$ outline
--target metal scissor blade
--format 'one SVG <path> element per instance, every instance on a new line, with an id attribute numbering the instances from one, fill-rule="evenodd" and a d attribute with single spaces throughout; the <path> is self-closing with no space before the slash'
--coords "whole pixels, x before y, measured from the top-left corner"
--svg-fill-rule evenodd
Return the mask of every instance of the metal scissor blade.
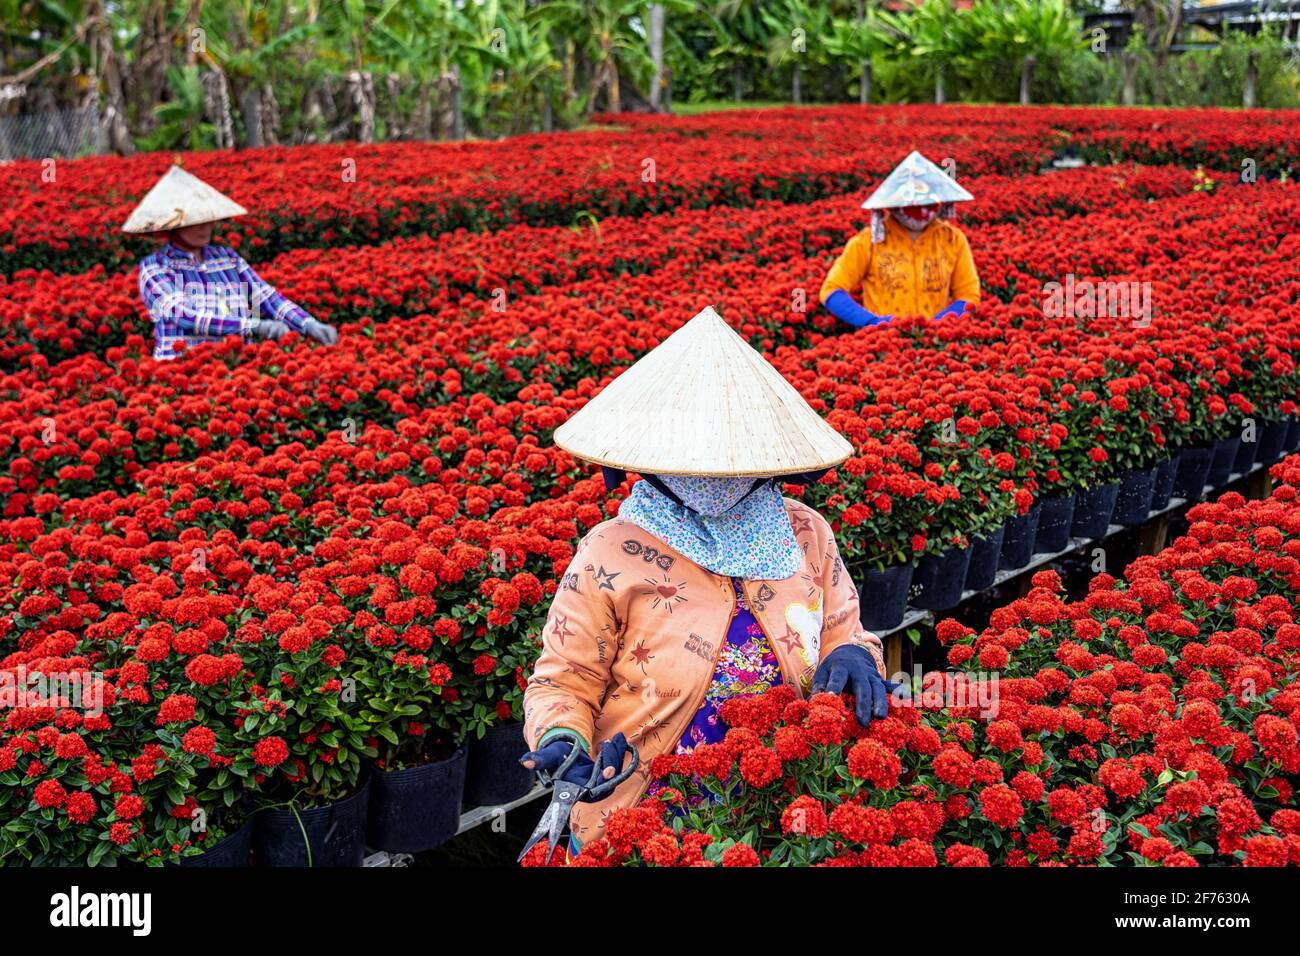
<path id="1" fill-rule="evenodd" d="M 576 786 L 566 781 L 556 780 L 552 798 L 516 862 L 520 862 L 544 836 L 550 842 L 545 864 L 548 866 L 568 822 L 575 795 Z"/>

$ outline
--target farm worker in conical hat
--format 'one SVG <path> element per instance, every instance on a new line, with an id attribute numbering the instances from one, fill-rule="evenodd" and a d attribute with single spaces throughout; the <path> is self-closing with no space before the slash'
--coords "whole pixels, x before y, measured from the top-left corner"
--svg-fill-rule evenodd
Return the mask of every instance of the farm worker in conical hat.
<path id="1" fill-rule="evenodd" d="M 167 238 L 165 244 L 140 262 L 139 282 L 142 299 L 153 320 L 155 339 L 154 359 L 175 359 L 177 342 L 185 342 L 190 346 L 238 334 L 245 339 L 278 339 L 293 330 L 329 346 L 338 341 L 337 329 L 315 319 L 264 281 L 243 258 L 230 248 L 210 244 L 215 222 L 246 214 L 247 210 L 195 176 L 173 165 L 137 206 L 122 228 L 129 234 L 152 234 Z"/>
<path id="2" fill-rule="evenodd" d="M 966 235 L 951 222 L 954 202 L 972 200 L 972 196 L 932 162 L 915 150 L 897 167 L 862 205 L 872 213 L 869 227 L 851 238 L 827 275 L 820 292 L 820 301 L 841 321 L 858 328 L 889 322 L 895 315 L 960 316 L 980 300 L 980 283 Z M 853 297 L 860 292 L 861 305 Z"/>
<path id="3" fill-rule="evenodd" d="M 601 834 L 608 812 L 635 804 L 646 790 L 652 759 L 721 740 L 727 729 L 718 716 L 722 702 L 788 683 L 801 697 L 811 691 L 852 692 L 861 724 L 886 714 L 893 685 L 886 682 L 881 640 L 861 626 L 858 596 L 827 521 L 809 506 L 781 496 L 780 481 L 808 484 L 852 455 L 852 446 L 816 413 L 795 389 L 710 307 L 696 316 L 609 384 L 554 433 L 557 446 L 604 469 L 607 487 L 616 487 L 630 470 L 641 476 L 615 518 L 599 524 L 583 537 L 557 589 L 542 634 L 543 648 L 525 692 L 526 768 L 555 770 L 575 746 L 581 756 L 564 778 L 586 783 L 598 763 L 605 778 L 622 769 L 628 743 L 639 749 L 639 769 L 603 801 L 577 804 L 570 815 L 570 854 Z"/>

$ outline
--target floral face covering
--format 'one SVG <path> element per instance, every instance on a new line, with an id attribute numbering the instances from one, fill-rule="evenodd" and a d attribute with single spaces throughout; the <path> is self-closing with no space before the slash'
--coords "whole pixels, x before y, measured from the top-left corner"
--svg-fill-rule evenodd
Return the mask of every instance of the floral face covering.
<path id="1" fill-rule="evenodd" d="M 755 478 L 730 478 L 657 476 L 683 502 L 679 505 L 644 480 L 637 482 L 620 509 L 619 516 L 637 525 L 701 566 L 715 573 L 750 580 L 783 580 L 793 575 L 801 565 L 801 556 L 781 494 L 771 480 L 754 489 Z"/>

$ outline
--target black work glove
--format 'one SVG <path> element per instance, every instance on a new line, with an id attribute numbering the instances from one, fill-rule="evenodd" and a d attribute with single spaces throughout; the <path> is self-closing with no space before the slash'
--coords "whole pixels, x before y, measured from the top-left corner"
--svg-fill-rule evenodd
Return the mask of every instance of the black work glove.
<path id="1" fill-rule="evenodd" d="M 835 649 L 821 662 L 814 675 L 812 691 L 816 693 L 822 691 L 837 694 L 847 691 L 855 696 L 855 712 L 858 722 L 864 727 L 868 726 L 873 718 L 882 718 L 888 715 L 890 693 L 900 685 L 886 680 L 880 676 L 873 657 L 865 648 L 855 645 L 845 645 Z"/>

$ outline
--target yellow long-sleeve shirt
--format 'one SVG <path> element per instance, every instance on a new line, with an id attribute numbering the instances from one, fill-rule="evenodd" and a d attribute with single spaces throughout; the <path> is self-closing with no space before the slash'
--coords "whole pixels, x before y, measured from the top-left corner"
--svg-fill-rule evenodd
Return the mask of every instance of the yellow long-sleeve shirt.
<path id="1" fill-rule="evenodd" d="M 980 300 L 980 284 L 967 238 L 959 228 L 944 220 L 935 220 L 915 239 L 891 216 L 887 215 L 885 241 L 872 245 L 869 227 L 851 238 L 831 268 L 820 290 L 820 299 L 823 303 L 837 289 L 853 294 L 860 290 L 863 307 L 878 315 L 933 315 L 954 301 L 963 300 L 973 305 Z"/>

